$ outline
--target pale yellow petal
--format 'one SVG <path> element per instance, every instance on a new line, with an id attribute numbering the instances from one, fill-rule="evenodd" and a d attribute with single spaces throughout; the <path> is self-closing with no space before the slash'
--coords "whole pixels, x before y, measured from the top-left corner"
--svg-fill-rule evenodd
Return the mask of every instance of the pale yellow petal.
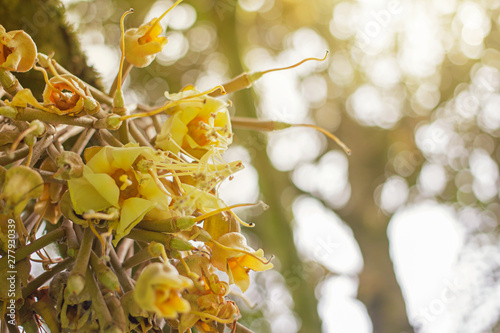
<path id="1" fill-rule="evenodd" d="M 158 136 L 156 142 L 156 146 L 163 150 L 172 152 L 176 155 L 179 151 L 179 147 L 182 145 L 182 141 L 188 130 L 188 129 L 184 123 L 180 120 L 177 114 L 175 114 L 167 120 L 163 125 L 159 135 Z M 177 145 L 174 144 L 170 141 L 174 141 Z"/>
<path id="2" fill-rule="evenodd" d="M 51 112 L 51 110 L 45 107 L 40 103 L 37 100 L 29 89 L 25 88 L 18 92 L 16 94 L 12 100 L 12 101 L 7 103 L 11 106 L 22 107 L 27 107 L 28 104 L 45 111 Z"/>
<path id="3" fill-rule="evenodd" d="M 144 147 L 123 147 L 121 148 L 114 148 L 111 150 L 112 162 L 112 168 L 118 169 L 129 170 L 134 162 L 144 150 L 148 149 Z"/>
<path id="4" fill-rule="evenodd" d="M 113 244 L 116 246 L 119 241 L 131 231 L 133 227 L 139 223 L 147 212 L 153 208 L 155 204 L 148 200 L 140 198 L 129 198 L 124 201 L 121 208 L 120 219 L 116 233 L 117 232 L 115 239 L 113 240 Z"/>
<path id="5" fill-rule="evenodd" d="M 110 205 L 115 207 L 119 207 L 119 199 L 120 191 L 114 180 L 108 174 L 100 173 L 96 173 L 84 172 L 89 169 L 84 169 L 83 176 L 95 189 Z"/>
<path id="6" fill-rule="evenodd" d="M 93 172 L 98 173 L 105 173 L 110 174 L 114 171 L 111 164 L 110 159 L 110 147 L 103 147 L 88 160 L 87 165 Z"/>
<path id="7" fill-rule="evenodd" d="M 157 203 L 158 208 L 167 210 L 171 201 L 171 197 L 164 192 L 163 190 L 158 187 L 158 185 L 150 175 L 137 179 L 139 183 L 139 192 L 142 196 L 151 201 Z"/>
<path id="8" fill-rule="evenodd" d="M 77 214 L 81 214 L 90 210 L 101 211 L 112 206 L 114 202 L 118 203 L 119 190 L 113 180 L 107 175 L 101 175 L 109 178 L 104 180 L 110 187 L 111 192 L 116 191 L 116 201 L 111 197 L 111 202 L 103 195 L 99 191 L 86 177 L 75 178 L 68 180 L 68 185 L 73 206 Z M 95 176 L 87 166 L 84 166 L 84 172 L 91 176 L 89 177 Z M 103 179 L 103 177 L 98 177 L 99 179 Z"/>
<path id="9" fill-rule="evenodd" d="M 250 282 L 249 276 L 246 269 L 242 266 L 237 263 L 233 265 L 230 264 L 230 268 L 231 274 L 234 284 L 240 288 L 242 292 L 244 292 L 248 289 Z"/>
<path id="10" fill-rule="evenodd" d="M 255 271 L 264 271 L 273 268 L 273 264 L 271 263 L 263 263 L 267 260 L 264 258 L 264 254 L 262 249 L 260 249 L 252 253 L 257 257 L 262 258 L 262 261 L 261 261 L 254 257 L 249 255 L 246 255 L 242 257 L 238 258 L 238 261 L 241 266 L 251 269 Z"/>

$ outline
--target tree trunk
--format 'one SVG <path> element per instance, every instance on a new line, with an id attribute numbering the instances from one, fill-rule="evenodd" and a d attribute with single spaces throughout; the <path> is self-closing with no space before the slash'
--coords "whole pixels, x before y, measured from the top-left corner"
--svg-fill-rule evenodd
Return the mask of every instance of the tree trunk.
<path id="1" fill-rule="evenodd" d="M 393 265 L 389 255 L 389 241 L 387 235 L 387 227 L 389 218 L 381 212 L 374 199 L 374 193 L 377 186 L 383 183 L 386 176 L 388 152 L 391 142 L 395 142 L 394 137 L 401 139 L 401 135 L 412 136 L 413 131 L 406 132 L 400 128 L 396 131 L 361 126 L 348 117 L 344 117 L 338 135 L 347 143 L 353 152 L 349 158 L 351 193 L 351 197 L 347 206 L 338 212 L 339 216 L 351 227 L 361 251 L 365 265 L 359 276 L 359 284 L 358 297 L 365 305 L 372 321 L 374 333 L 397 332 L 414 332 L 408 321 L 405 304 L 400 288 L 394 274 Z"/>

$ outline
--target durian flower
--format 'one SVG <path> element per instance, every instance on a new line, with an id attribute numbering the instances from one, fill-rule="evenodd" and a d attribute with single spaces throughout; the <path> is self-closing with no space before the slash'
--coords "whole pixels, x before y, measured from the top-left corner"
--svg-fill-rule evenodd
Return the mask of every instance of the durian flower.
<path id="1" fill-rule="evenodd" d="M 81 177 L 68 180 L 69 191 L 73 208 L 76 213 L 90 219 L 97 213 L 102 213 L 110 222 L 111 227 L 116 229 L 116 236 L 113 242 L 115 246 L 119 240 L 129 233 L 132 228 L 144 218 L 160 219 L 172 217 L 168 206 L 172 198 L 165 188 L 161 188 L 161 184 L 157 180 L 156 170 L 153 166 L 155 160 L 160 158 L 152 148 L 129 144 L 123 147 L 90 147 L 85 152 L 86 163 Z"/>
<path id="2" fill-rule="evenodd" d="M 145 310 L 156 313 L 157 315 L 167 319 L 176 319 L 179 314 L 189 312 L 191 308 L 189 302 L 182 298 L 180 294 L 183 290 L 192 286 L 192 282 L 189 278 L 179 275 L 175 267 L 167 263 L 152 263 L 145 268 L 137 280 L 134 293 L 134 297 L 138 305 Z"/>
<path id="3" fill-rule="evenodd" d="M 163 17 L 179 3 L 183 0 L 178 1 L 158 18 L 154 18 L 149 22 L 142 25 L 137 28 L 133 28 L 126 30 L 124 35 L 125 53 L 125 59 L 131 64 L 140 68 L 148 66 L 155 58 L 157 53 L 161 52 L 168 41 L 166 37 L 159 36 L 163 31 L 163 29 L 159 22 Z"/>
<path id="4" fill-rule="evenodd" d="M 99 105 L 92 96 L 88 88 L 81 81 L 70 75 L 61 75 L 47 80 L 47 84 L 43 93 L 43 104 L 39 102 L 33 95 L 30 89 L 25 88 L 16 93 L 11 102 L 7 102 L 7 105 L 26 108 L 28 104 L 44 111 L 61 115 L 70 115 L 79 116 L 87 114 L 93 114 L 100 110 Z"/>
<path id="5" fill-rule="evenodd" d="M 146 24 L 141 25 L 139 28 L 132 28 L 125 31 L 124 39 L 125 41 L 125 59 L 133 65 L 140 68 L 148 66 L 155 58 L 157 53 L 161 52 L 163 48 L 168 42 L 167 38 L 158 35 L 164 30 L 159 23 L 154 19 Z"/>
<path id="6" fill-rule="evenodd" d="M 62 115 L 78 115 L 85 111 L 89 114 L 92 114 L 98 111 L 97 103 L 93 98 L 87 86 L 83 82 L 71 75 L 63 74 L 65 75 L 56 76 L 51 78 L 45 88 L 43 94 L 43 100 L 44 106 L 49 108 L 53 112 Z"/>
<path id="7" fill-rule="evenodd" d="M 251 270 L 258 271 L 264 271 L 272 268 L 274 266 L 264 258 L 264 254 L 262 248 L 256 251 L 249 247 L 244 236 L 240 233 L 234 232 L 230 232 L 216 239 L 218 244 L 214 244 L 212 248 L 213 251 L 211 261 L 214 266 L 222 271 L 226 272 L 229 276 L 230 283 L 234 283 L 244 292 L 248 289 L 250 281 L 248 272 Z"/>
<path id="8" fill-rule="evenodd" d="M 6 32 L 5 28 L 0 24 L 0 67 L 6 70 L 20 72 L 25 72 L 31 69 L 34 65 L 37 54 L 37 49 L 35 44 L 30 36 L 22 30 L 17 30 Z"/>
<path id="9" fill-rule="evenodd" d="M 232 141 L 232 132 L 229 112 L 227 108 L 227 103 L 209 96 L 188 97 L 200 94 L 193 87 L 189 86 L 180 93 L 166 96 L 173 101 L 181 101 L 169 111 L 171 117 L 164 123 L 156 141 L 156 146 L 164 150 L 168 150 L 178 154 L 182 150 L 197 158 L 203 157 L 206 153 L 214 148 L 225 150 Z"/>
<path id="10" fill-rule="evenodd" d="M 229 293 L 229 284 L 223 281 L 220 281 L 213 267 L 207 254 L 203 252 L 198 252 L 183 258 L 185 265 L 178 263 L 177 268 L 179 274 L 191 278 L 195 286 L 186 289 L 183 294 L 185 299 L 189 301 L 191 308 L 189 312 L 181 315 L 177 329 L 181 332 L 185 332 L 190 328 L 194 326 L 201 332 L 217 332 L 214 323 L 231 323 L 239 318 L 239 311 L 236 305 L 231 301 L 226 300 L 225 296 Z M 199 278 L 192 278 L 194 276 Z"/>

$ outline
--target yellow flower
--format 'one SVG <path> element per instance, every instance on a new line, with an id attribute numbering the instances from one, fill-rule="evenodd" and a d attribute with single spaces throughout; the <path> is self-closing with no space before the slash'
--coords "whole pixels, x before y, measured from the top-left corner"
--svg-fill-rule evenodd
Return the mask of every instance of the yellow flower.
<path id="1" fill-rule="evenodd" d="M 95 101 L 92 97 L 88 87 L 81 81 L 70 75 L 65 74 L 60 76 L 51 78 L 45 88 L 43 94 L 43 101 L 45 106 L 49 108 L 50 111 L 61 115 L 77 115 L 85 111 L 89 114 L 93 114 L 99 110 Z M 92 103 L 93 108 L 85 107 Z M 86 106 L 86 100 L 88 104 Z"/>
<path id="2" fill-rule="evenodd" d="M 5 70 L 21 72 L 25 72 L 31 69 L 34 65 L 37 54 L 37 49 L 35 44 L 29 35 L 25 32 L 21 30 L 17 30 L 6 32 L 5 28 L 0 24 L 0 67 Z"/>
<path id="3" fill-rule="evenodd" d="M 175 267 L 167 263 L 152 263 L 144 269 L 137 280 L 134 293 L 134 297 L 138 305 L 147 311 L 151 311 L 164 318 L 171 319 L 176 319 L 179 313 L 185 313 L 190 311 L 190 306 L 189 302 L 183 299 L 180 294 L 185 288 L 192 286 L 192 282 L 189 278 L 179 275 Z"/>
<path id="4" fill-rule="evenodd" d="M 235 284 L 244 292 L 248 289 L 250 281 L 248 274 L 249 270 L 260 271 L 264 271 L 272 268 L 273 264 L 267 262 L 262 249 L 255 251 L 247 245 L 245 237 L 241 233 L 231 232 L 220 237 L 217 241 L 220 245 L 214 243 L 211 261 L 214 266 L 222 271 L 226 272 L 229 276 L 230 282 Z"/>
<path id="5" fill-rule="evenodd" d="M 200 93 L 190 86 L 183 90 L 181 93 L 167 96 L 173 101 L 186 100 L 181 102 L 170 111 L 172 115 L 164 124 L 157 138 L 156 143 L 157 147 L 177 153 L 182 149 L 196 158 L 201 158 L 208 151 L 214 148 L 225 150 L 232 141 L 232 131 L 229 113 L 226 102 L 207 96 L 202 96 L 190 98 L 188 97 Z"/>
<path id="6" fill-rule="evenodd" d="M 60 76 L 51 78 L 45 88 L 43 94 L 43 104 L 37 101 L 30 89 L 23 89 L 16 93 L 11 102 L 7 102 L 8 105 L 18 107 L 27 107 L 28 104 L 44 111 L 61 115 L 78 115 L 93 114 L 100 110 L 99 105 L 92 96 L 88 88 L 81 81 L 70 75 L 62 75 Z"/>
<path id="7" fill-rule="evenodd" d="M 140 147 L 130 144 L 120 148 L 112 147 L 91 147 L 86 150 L 85 155 L 87 161 L 81 177 L 68 180 L 69 191 L 73 207 L 76 213 L 85 217 L 86 212 L 92 219 L 92 214 L 99 212 L 106 214 L 119 211 L 119 219 L 110 217 L 109 219 L 116 227 L 116 236 L 113 243 L 116 244 L 123 237 L 128 234 L 133 227 L 149 214 L 157 218 L 166 218 L 171 217 L 168 205 L 172 199 L 164 189 L 152 177 L 157 175 L 155 169 L 149 166 L 159 157 L 153 149 L 146 147 Z"/>
<path id="8" fill-rule="evenodd" d="M 163 30 L 157 19 L 153 19 L 149 23 L 141 25 L 139 28 L 131 28 L 126 31 L 124 36 L 125 44 L 125 57 L 128 62 L 135 66 L 140 68 L 148 66 L 155 58 L 157 53 L 161 52 L 163 48 L 167 43 L 168 41 L 166 37 L 160 37 L 159 35 Z"/>
<path id="9" fill-rule="evenodd" d="M 124 35 L 125 51 L 125 57 L 128 62 L 133 65 L 140 68 L 148 66 L 155 58 L 157 53 L 161 52 L 163 48 L 168 42 L 167 38 L 158 36 L 163 32 L 163 29 L 159 23 L 164 16 L 171 10 L 177 6 L 182 0 L 179 0 L 158 18 L 154 18 L 149 22 L 140 26 L 139 28 L 132 28 L 127 30 Z"/>

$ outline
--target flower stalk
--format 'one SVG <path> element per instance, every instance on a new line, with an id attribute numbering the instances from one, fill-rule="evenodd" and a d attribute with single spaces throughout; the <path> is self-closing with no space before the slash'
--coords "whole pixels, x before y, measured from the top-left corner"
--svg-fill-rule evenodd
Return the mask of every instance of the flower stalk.
<path id="1" fill-rule="evenodd" d="M 68 283 L 67 287 L 70 294 L 79 295 L 83 290 L 85 286 L 86 276 L 86 272 L 88 272 L 88 266 L 91 253 L 92 245 L 93 245 L 94 235 L 90 229 L 91 228 L 86 228 L 84 232 L 82 241 L 75 262 L 75 264 L 68 278 Z"/>
<path id="2" fill-rule="evenodd" d="M 130 269 L 146 261 L 157 258 L 165 254 L 165 250 L 164 245 L 153 241 L 134 255 L 123 262 L 122 266 L 124 270 Z"/>

